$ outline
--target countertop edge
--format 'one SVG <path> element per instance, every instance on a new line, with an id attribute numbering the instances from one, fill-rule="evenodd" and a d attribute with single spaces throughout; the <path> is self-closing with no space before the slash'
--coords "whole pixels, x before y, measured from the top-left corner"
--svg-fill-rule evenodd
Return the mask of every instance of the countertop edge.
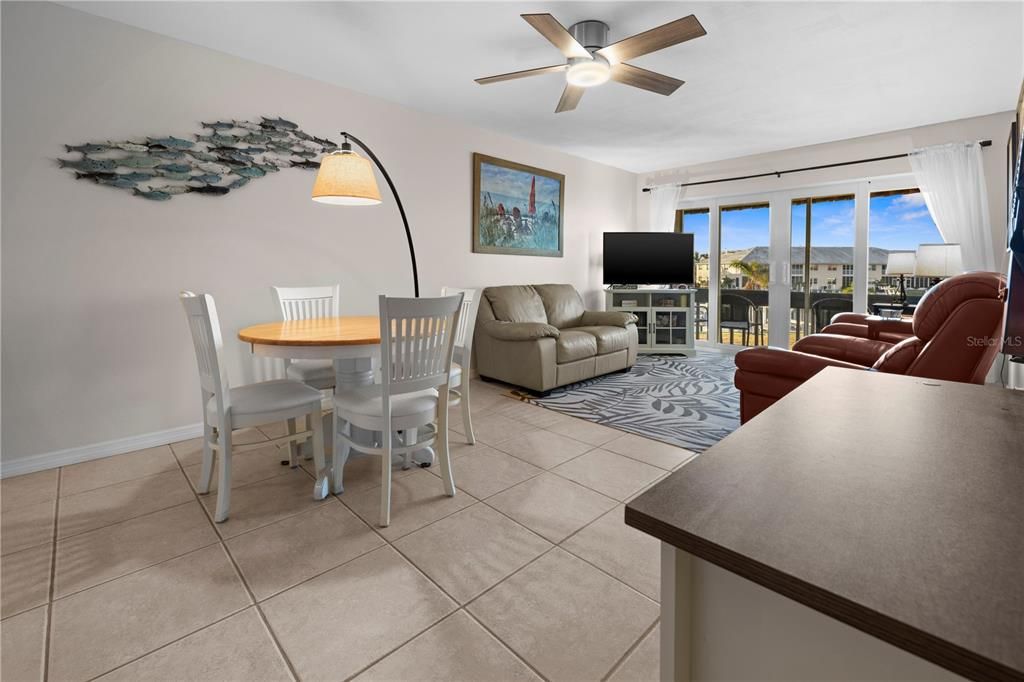
<path id="1" fill-rule="evenodd" d="M 972 680 L 1024 681 L 1024 671 L 1017 670 L 863 606 L 807 582 L 701 538 L 649 515 L 627 503 L 624 516 L 626 524 L 690 554 L 744 578 L 939 666 Z"/>

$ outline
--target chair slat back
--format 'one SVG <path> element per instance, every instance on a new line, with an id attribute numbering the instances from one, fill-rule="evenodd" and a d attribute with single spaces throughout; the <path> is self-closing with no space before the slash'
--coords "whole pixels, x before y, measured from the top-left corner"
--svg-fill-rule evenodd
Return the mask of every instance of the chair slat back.
<path id="1" fill-rule="evenodd" d="M 385 396 L 411 392 L 448 384 L 456 332 L 458 328 L 463 299 L 463 294 L 448 297 L 411 299 L 379 297 L 382 347 L 381 373 Z"/>
<path id="2" fill-rule="evenodd" d="M 340 285 L 327 286 L 295 287 L 271 287 L 275 300 L 279 306 L 284 320 L 301 320 L 317 318 L 336 317 L 340 315 Z"/>
<path id="3" fill-rule="evenodd" d="M 480 303 L 481 290 L 450 287 L 442 287 L 442 296 L 449 296 L 463 294 L 463 299 L 455 341 L 455 347 L 454 358 L 466 370 L 472 354 L 472 347 L 477 316 Z"/>
<path id="4" fill-rule="evenodd" d="M 196 356 L 201 387 L 205 394 L 215 396 L 222 412 L 229 404 L 229 387 L 220 357 L 223 347 L 223 341 L 214 299 L 208 294 L 196 294 L 190 291 L 182 291 L 179 296 L 187 318 Z"/>

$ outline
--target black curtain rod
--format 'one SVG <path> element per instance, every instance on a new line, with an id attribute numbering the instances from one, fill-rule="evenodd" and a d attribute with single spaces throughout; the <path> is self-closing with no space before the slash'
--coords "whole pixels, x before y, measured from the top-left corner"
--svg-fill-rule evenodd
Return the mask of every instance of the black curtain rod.
<path id="1" fill-rule="evenodd" d="M 750 175 L 687 183 L 681 183 L 674 186 L 687 187 L 767 177 L 780 177 L 786 174 L 825 169 L 908 157 L 909 153 L 899 154 L 856 160 L 778 171 L 774 171 Z M 978 143 L 982 147 L 988 147 L 992 145 L 992 140 L 983 140 Z M 646 186 L 641 192 L 650 192 L 652 188 Z"/>

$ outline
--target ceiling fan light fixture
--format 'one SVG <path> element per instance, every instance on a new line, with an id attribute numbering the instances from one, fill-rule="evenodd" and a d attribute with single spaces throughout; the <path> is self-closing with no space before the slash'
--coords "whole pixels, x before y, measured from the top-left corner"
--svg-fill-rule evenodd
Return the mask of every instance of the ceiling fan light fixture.
<path id="1" fill-rule="evenodd" d="M 567 72 L 566 78 L 568 83 L 573 86 L 586 88 L 603 84 L 609 80 L 611 70 L 609 62 L 599 55 L 595 55 L 593 59 L 579 58 L 571 59 Z"/>

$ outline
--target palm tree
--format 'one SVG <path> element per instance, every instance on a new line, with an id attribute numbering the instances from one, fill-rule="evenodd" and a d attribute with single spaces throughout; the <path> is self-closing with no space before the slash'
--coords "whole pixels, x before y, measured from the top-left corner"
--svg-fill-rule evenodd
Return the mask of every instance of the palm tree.
<path id="1" fill-rule="evenodd" d="M 750 290 L 767 288 L 768 282 L 768 268 L 766 264 L 757 262 L 741 261 L 734 263 L 736 268 L 745 279 L 743 288 Z"/>

